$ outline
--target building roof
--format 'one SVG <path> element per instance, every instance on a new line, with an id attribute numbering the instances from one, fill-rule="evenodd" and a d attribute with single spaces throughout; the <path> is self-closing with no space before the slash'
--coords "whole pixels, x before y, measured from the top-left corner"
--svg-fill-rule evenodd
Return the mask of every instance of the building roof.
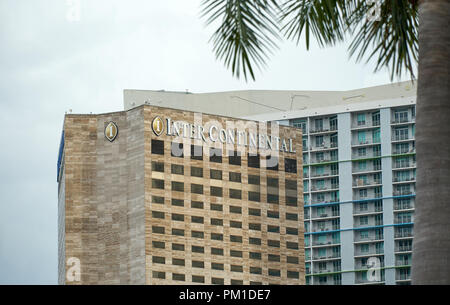
<path id="1" fill-rule="evenodd" d="M 178 92 L 159 90 L 124 90 L 124 109 L 127 110 L 146 103 L 152 105 L 213 114 L 225 116 L 245 118 L 259 120 L 270 120 L 305 116 L 305 114 L 314 115 L 350 111 L 363 107 L 388 107 L 395 104 L 415 103 L 416 89 L 417 82 L 406 81 L 379 86 L 343 91 L 301 91 L 251 90 L 205 93 Z"/>

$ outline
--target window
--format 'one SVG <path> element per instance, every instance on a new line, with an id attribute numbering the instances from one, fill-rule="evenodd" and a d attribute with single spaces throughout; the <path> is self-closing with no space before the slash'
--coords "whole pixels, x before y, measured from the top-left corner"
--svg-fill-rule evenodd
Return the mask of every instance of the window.
<path id="1" fill-rule="evenodd" d="M 182 229 L 177 229 L 173 228 L 172 231 L 172 235 L 177 236 L 184 236 L 184 230 Z"/>
<path id="2" fill-rule="evenodd" d="M 152 216 L 153 218 L 157 218 L 164 219 L 165 217 L 165 213 L 163 212 L 156 211 L 152 211 Z"/>
<path id="3" fill-rule="evenodd" d="M 250 237 L 249 238 L 249 244 L 261 245 L 261 240 L 260 238 Z"/>
<path id="4" fill-rule="evenodd" d="M 229 172 L 229 181 L 234 182 L 239 182 L 240 184 L 241 180 L 241 173 L 231 172 Z"/>
<path id="5" fill-rule="evenodd" d="M 254 216 L 261 216 L 261 210 L 259 209 L 255 209 L 249 208 L 248 213 L 249 215 Z"/>
<path id="6" fill-rule="evenodd" d="M 286 242 L 286 248 L 291 249 L 298 250 L 299 248 L 298 243 L 292 242 Z"/>
<path id="7" fill-rule="evenodd" d="M 285 158 L 285 172 L 293 173 L 297 173 L 297 163 L 295 159 L 293 159 Z"/>
<path id="8" fill-rule="evenodd" d="M 191 184 L 191 193 L 202 194 L 203 194 L 203 185 L 195 184 Z"/>
<path id="9" fill-rule="evenodd" d="M 165 273 L 165 272 L 156 271 L 152 271 L 152 277 L 155 278 L 160 279 L 164 279 L 166 278 Z"/>
<path id="10" fill-rule="evenodd" d="M 250 259 L 261 260 L 261 253 L 259 252 L 249 252 L 249 257 Z"/>
<path id="11" fill-rule="evenodd" d="M 199 223 L 203 224 L 204 222 L 204 218 L 199 216 L 191 216 L 191 222 L 194 223 Z"/>
<path id="12" fill-rule="evenodd" d="M 299 258 L 297 257 L 287 256 L 287 263 L 294 264 L 299 264 Z"/>
<path id="13" fill-rule="evenodd" d="M 158 162 L 152 161 L 152 171 L 160 172 L 164 172 L 164 163 L 162 162 Z"/>
<path id="14" fill-rule="evenodd" d="M 242 222 L 236 221 L 230 221 L 230 227 L 237 228 L 242 228 Z"/>
<path id="15" fill-rule="evenodd" d="M 172 250 L 179 251 L 184 251 L 185 249 L 185 245 L 183 244 L 172 243 Z"/>
<path id="16" fill-rule="evenodd" d="M 223 211 L 223 205 L 219 204 L 215 204 L 211 203 L 210 205 L 210 209 L 212 210 L 219 211 Z"/>
<path id="17" fill-rule="evenodd" d="M 248 154 L 248 167 L 256 168 L 260 168 L 260 155 L 258 154 L 254 155 Z"/>
<path id="18" fill-rule="evenodd" d="M 380 113 L 379 111 L 377 112 L 372 113 L 372 125 L 375 126 L 379 126 L 380 124 Z"/>
<path id="19" fill-rule="evenodd" d="M 238 206 L 231 206 L 229 207 L 230 213 L 242 214 L 242 208 Z"/>
<path id="20" fill-rule="evenodd" d="M 175 164 L 171 164 L 171 173 L 173 174 L 184 175 L 184 166 L 182 165 Z"/>
<path id="21" fill-rule="evenodd" d="M 330 130 L 337 130 L 338 124 L 337 116 L 333 116 L 335 117 L 330 117 L 330 118 L 329 121 L 330 119 L 329 125 L 330 123 Z"/>
<path id="22" fill-rule="evenodd" d="M 324 145 L 325 145 L 323 136 L 316 136 L 315 139 L 316 147 L 324 147 Z"/>
<path id="23" fill-rule="evenodd" d="M 155 154 L 164 155 L 164 141 L 158 140 L 151 140 L 151 150 L 152 154 Z"/>
<path id="24" fill-rule="evenodd" d="M 315 128 L 315 132 L 322 131 L 323 131 L 323 119 L 321 118 L 317 118 L 319 119 L 315 119 L 314 122 Z"/>
<path id="25" fill-rule="evenodd" d="M 192 245 L 192 247 L 191 248 L 193 253 L 204 253 L 204 247 L 202 246 L 198 246 Z M 194 265 L 193 266 L 194 268 Z"/>
<path id="26" fill-rule="evenodd" d="M 211 250 L 211 254 L 216 255 L 222 255 L 223 257 L 224 251 L 223 253 L 223 249 L 219 248 L 213 248 L 212 246 Z"/>
<path id="27" fill-rule="evenodd" d="M 218 148 L 210 148 L 210 162 L 221 163 L 222 163 L 222 149 Z"/>
<path id="28" fill-rule="evenodd" d="M 249 191 L 248 194 L 248 200 L 251 201 L 260 202 L 260 193 L 256 192 L 253 192 Z"/>
<path id="29" fill-rule="evenodd" d="M 260 176 L 253 175 L 249 175 L 248 178 L 248 183 L 251 184 L 256 185 L 260 185 Z"/>
<path id="30" fill-rule="evenodd" d="M 262 274 L 262 268 L 258 267 L 250 267 L 250 273 L 253 274 Z"/>
<path id="31" fill-rule="evenodd" d="M 191 159 L 198 160 L 203 160 L 203 147 L 201 146 L 195 145 L 191 145 Z"/>
<path id="32" fill-rule="evenodd" d="M 174 206 L 184 206 L 184 200 L 180 199 L 172 198 L 171 204 Z"/>
<path id="33" fill-rule="evenodd" d="M 222 197 L 223 197 L 223 191 L 222 187 L 218 187 L 212 186 L 210 188 L 210 192 L 211 196 Z"/>
<path id="34" fill-rule="evenodd" d="M 211 225 L 222 226 L 223 226 L 223 219 L 211 218 Z"/>
<path id="35" fill-rule="evenodd" d="M 204 232 L 198 231 L 191 231 L 191 237 L 195 238 L 199 238 L 203 239 L 204 237 Z"/>
<path id="36" fill-rule="evenodd" d="M 223 241 L 223 234 L 217 233 L 211 233 L 211 239 L 214 240 L 218 240 Z"/>
<path id="37" fill-rule="evenodd" d="M 205 283 L 205 277 L 203 276 L 192 275 L 192 282 L 197 283 Z"/>
<path id="38" fill-rule="evenodd" d="M 366 132 L 364 131 L 358 131 L 358 143 L 361 144 L 367 144 L 366 139 Z"/>
<path id="39" fill-rule="evenodd" d="M 237 165 L 240 166 L 241 164 L 241 157 L 240 152 L 236 151 L 229 151 L 229 164 L 233 165 Z"/>
<path id="40" fill-rule="evenodd" d="M 203 177 L 203 168 L 195 167 L 191 167 L 191 176 L 198 177 Z"/>
<path id="41" fill-rule="evenodd" d="M 164 197 L 158 196 L 152 196 L 152 203 L 160 204 L 164 204 Z"/>
<path id="42" fill-rule="evenodd" d="M 185 266 L 185 260 L 183 259 L 172 258 L 172 265 L 183 266 Z"/>
<path id="43" fill-rule="evenodd" d="M 261 231 L 261 224 L 259 223 L 249 223 L 249 228 L 250 230 Z"/>
<path id="44" fill-rule="evenodd" d="M 177 281 L 185 281 L 185 275 L 183 274 L 173 273 L 172 276 L 172 280 Z"/>
<path id="45" fill-rule="evenodd" d="M 286 234 L 291 235 L 298 235 L 298 229 L 296 228 L 286 227 Z"/>
<path id="46" fill-rule="evenodd" d="M 164 180 L 156 179 L 152 179 L 152 188 L 160 189 L 164 189 Z"/>
<path id="47" fill-rule="evenodd" d="M 368 223 L 368 216 L 361 216 L 360 219 L 360 225 L 367 225 Z"/>
<path id="48" fill-rule="evenodd" d="M 378 128 L 374 130 L 373 129 L 372 135 L 372 139 L 373 143 L 379 143 L 380 141 L 380 129 Z"/>
<path id="49" fill-rule="evenodd" d="M 290 213 L 286 213 L 286 220 L 288 220 L 297 221 L 298 219 L 298 215 L 296 214 Z"/>
<path id="50" fill-rule="evenodd" d="M 152 257 L 152 263 L 165 264 L 165 257 L 153 256 Z"/>
<path id="51" fill-rule="evenodd" d="M 280 262 L 280 255 L 268 254 L 268 261 L 275 262 Z"/>
<path id="52" fill-rule="evenodd" d="M 233 189 L 229 189 L 229 194 L 230 198 L 235 199 L 242 199 L 242 192 L 241 190 Z"/>
<path id="53" fill-rule="evenodd" d="M 230 235 L 230 241 L 233 242 L 242 243 L 242 236 Z"/>
<path id="54" fill-rule="evenodd" d="M 173 181 L 171 182 L 172 186 L 172 190 L 174 191 L 177 191 L 184 192 L 184 183 L 182 182 Z"/>
<path id="55" fill-rule="evenodd" d="M 174 157 L 180 157 L 180 158 L 184 157 L 183 148 L 183 143 L 179 143 L 173 142 L 171 144 L 171 156 Z"/>
<path id="56" fill-rule="evenodd" d="M 152 233 L 164 234 L 165 233 L 165 229 L 164 227 L 156 226 L 152 226 Z"/>
<path id="57" fill-rule="evenodd" d="M 280 277 L 281 275 L 280 270 L 276 269 L 268 269 L 268 272 L 269 276 Z"/>
<path id="58" fill-rule="evenodd" d="M 211 269 L 216 270 L 224 270 L 224 264 L 220 263 L 216 263 L 212 262 L 211 265 Z"/>
<path id="59" fill-rule="evenodd" d="M 243 266 L 235 265 L 231 265 L 230 268 L 231 266 L 230 270 L 231 268 L 231 272 L 243 272 Z"/>
<path id="60" fill-rule="evenodd" d="M 192 261 L 192 267 L 197 268 L 204 268 L 204 262 L 200 261 Z"/>
<path id="61" fill-rule="evenodd" d="M 366 148 L 358 148 L 358 157 L 362 157 L 366 156 Z"/>
<path id="62" fill-rule="evenodd" d="M 234 250 L 230 250 L 230 256 L 233 257 L 243 257 L 243 255 L 242 251 Z"/>
<path id="63" fill-rule="evenodd" d="M 280 233 L 280 227 L 278 226 L 268 225 L 267 227 L 267 231 L 273 233 Z"/>
<path id="64" fill-rule="evenodd" d="M 365 115 L 364 113 L 359 113 L 357 116 L 357 122 L 358 126 L 362 126 L 365 125 L 366 122 Z"/>
<path id="65" fill-rule="evenodd" d="M 191 208 L 202 209 L 203 209 L 204 204 L 202 203 L 204 202 L 196 201 L 192 201 L 191 204 Z"/>
<path id="66" fill-rule="evenodd" d="M 272 218 L 279 218 L 279 212 L 277 211 L 267 211 L 267 217 Z"/>
<path id="67" fill-rule="evenodd" d="M 280 241 L 276 240 L 268 240 L 267 242 L 269 247 L 273 247 L 278 248 L 280 247 Z"/>
<path id="68" fill-rule="evenodd" d="M 152 241 L 152 245 L 154 249 L 155 248 L 165 249 L 165 242 L 156 241 Z"/>
<path id="69" fill-rule="evenodd" d="M 224 285 L 224 279 L 222 278 L 216 278 L 212 277 L 211 282 L 213 284 L 220 285 Z"/>
<path id="70" fill-rule="evenodd" d="M 210 169 L 210 177 L 211 179 L 222 180 L 222 172 L 223 171 L 219 170 Z"/>

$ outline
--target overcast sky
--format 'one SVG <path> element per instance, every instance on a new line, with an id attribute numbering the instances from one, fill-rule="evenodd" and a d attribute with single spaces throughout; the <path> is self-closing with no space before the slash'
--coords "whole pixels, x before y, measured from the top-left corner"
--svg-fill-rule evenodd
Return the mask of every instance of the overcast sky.
<path id="1" fill-rule="evenodd" d="M 159 1 L 137 0 L 80 0 L 81 12 L 79 21 L 70 21 L 67 15 L 69 7 L 65 0 L 0 0 L 0 270 L 0 284 L 57 284 L 57 199 L 56 162 L 64 112 L 71 108 L 74 113 L 97 113 L 123 110 L 123 89 L 158 89 L 198 92 L 210 92 L 249 89 L 288 90 L 346 90 L 389 83 L 387 71 L 373 74 L 373 62 L 366 65 L 349 60 L 345 45 L 324 49 L 313 46 L 308 53 L 302 45 L 285 42 L 271 58 L 266 69 L 257 75 L 257 82 L 247 82 L 233 78 L 220 61 L 216 61 L 208 40 L 213 29 L 204 27 L 204 20 L 200 19 L 200 0 L 171 0 Z"/>

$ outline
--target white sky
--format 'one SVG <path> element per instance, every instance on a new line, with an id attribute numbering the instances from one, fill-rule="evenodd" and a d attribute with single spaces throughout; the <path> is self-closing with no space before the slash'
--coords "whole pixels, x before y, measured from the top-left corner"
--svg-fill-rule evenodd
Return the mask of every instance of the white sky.
<path id="1" fill-rule="evenodd" d="M 285 41 L 271 58 L 266 69 L 257 75 L 257 82 L 234 79 L 222 63 L 216 60 L 208 41 L 213 29 L 204 27 L 204 20 L 200 19 L 200 0 L 170 0 L 160 1 L 138 0 L 81 0 L 81 13 L 79 22 L 68 22 L 67 17 L 68 7 L 65 0 L 1 0 L 0 5 L 0 142 L 2 146 L 0 150 L 0 283 L 57 284 L 57 199 L 56 162 L 64 112 L 72 108 L 74 113 L 96 113 L 123 110 L 122 89 L 143 89 L 203 92 L 254 89 L 281 90 L 347 90 L 384 84 L 390 81 L 387 71 L 373 74 L 374 64 L 355 63 L 353 59 L 349 60 L 345 45 L 321 50 L 314 46 L 307 52 L 304 46 Z"/>

